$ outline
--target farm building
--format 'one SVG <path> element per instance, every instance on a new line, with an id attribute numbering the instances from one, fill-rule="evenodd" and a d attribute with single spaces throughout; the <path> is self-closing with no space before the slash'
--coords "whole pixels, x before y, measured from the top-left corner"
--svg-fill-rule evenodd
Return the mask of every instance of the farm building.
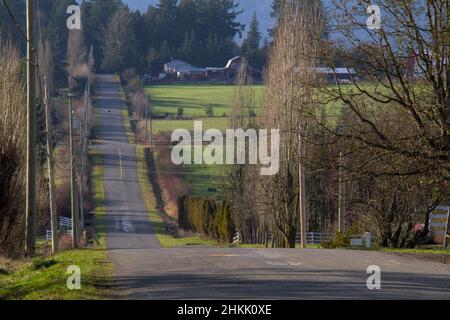
<path id="1" fill-rule="evenodd" d="M 237 76 L 238 72 L 243 60 L 241 56 L 237 56 L 229 60 L 226 66 L 222 68 L 218 68 L 210 67 L 206 68 L 207 74 L 207 78 L 211 80 L 215 79 L 227 81 L 230 80 L 235 80 Z M 249 71 L 253 78 L 261 78 L 261 72 L 257 70 L 252 68 L 249 65 Z"/>
<path id="2" fill-rule="evenodd" d="M 356 73 L 354 69 L 350 68 L 334 68 L 336 69 L 329 68 L 325 68 L 321 67 L 323 68 L 316 68 L 316 73 L 323 77 L 326 82 L 336 82 L 336 81 L 342 84 L 348 83 L 352 83 L 352 79 L 356 79 Z"/>
<path id="3" fill-rule="evenodd" d="M 164 67 L 164 71 L 171 80 L 182 80 L 197 81 L 202 80 L 211 81 L 215 80 L 220 81 L 228 81 L 236 79 L 242 60 L 240 55 L 229 60 L 225 67 L 213 67 L 199 68 L 181 60 L 174 60 L 165 64 Z M 261 72 L 253 69 L 249 66 L 249 71 L 253 77 L 261 77 Z"/>
<path id="4" fill-rule="evenodd" d="M 205 78 L 206 74 L 206 69 L 195 67 L 188 63 L 181 60 L 174 60 L 169 62 L 164 65 L 164 71 L 169 77 L 173 79 L 184 80 L 201 80 Z"/>

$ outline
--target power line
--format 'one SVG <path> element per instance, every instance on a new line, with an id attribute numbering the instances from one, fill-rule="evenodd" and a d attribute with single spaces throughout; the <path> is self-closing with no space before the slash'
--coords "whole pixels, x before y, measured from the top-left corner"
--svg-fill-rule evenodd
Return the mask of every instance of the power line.
<path id="1" fill-rule="evenodd" d="M 16 27 L 16 28 L 27 43 L 29 43 L 29 41 L 23 30 L 12 12 L 12 11 L 9 6 L 9 5 L 6 0 L 2 0 L 2 2 L 6 8 L 9 15 Z"/>
<path id="2" fill-rule="evenodd" d="M 24 39 L 26 43 L 30 45 L 32 51 L 36 52 L 36 50 L 29 42 L 29 41 L 20 25 L 11 10 L 6 0 L 2 0 L 3 5 L 6 7 L 8 14 L 13 22 L 17 30 Z M 24 57 L 25 61 L 29 61 L 27 55 L 22 52 L 19 49 L 19 53 Z M 36 66 L 36 62 L 34 62 L 30 60 L 30 63 L 35 66 Z"/>

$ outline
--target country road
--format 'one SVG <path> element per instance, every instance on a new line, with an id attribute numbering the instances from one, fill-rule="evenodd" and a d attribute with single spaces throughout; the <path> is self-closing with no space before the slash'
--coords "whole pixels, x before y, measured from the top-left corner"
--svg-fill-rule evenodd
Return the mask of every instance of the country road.
<path id="1" fill-rule="evenodd" d="M 114 278 L 116 293 L 113 298 L 144 299 L 450 299 L 450 266 L 443 264 L 418 260 L 386 253 L 350 250 L 308 250 L 254 249 L 231 249 L 208 247 L 191 247 L 171 249 L 163 249 L 152 231 L 152 227 L 148 219 L 137 177 L 135 147 L 128 143 L 123 125 L 124 121 L 120 111 L 119 86 L 113 75 L 97 76 L 96 91 L 98 102 L 100 148 L 104 161 L 104 174 L 107 246 L 107 253 L 114 265 Z M 381 290 L 367 290 L 366 281 L 369 275 L 365 272 L 369 265 L 378 265 L 381 269 Z"/>

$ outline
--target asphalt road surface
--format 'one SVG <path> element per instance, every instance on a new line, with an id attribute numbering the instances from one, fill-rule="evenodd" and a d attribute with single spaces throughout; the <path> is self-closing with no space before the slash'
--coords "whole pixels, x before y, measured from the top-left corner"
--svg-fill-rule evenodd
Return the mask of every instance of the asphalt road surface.
<path id="1" fill-rule="evenodd" d="M 370 299 L 450 299 L 450 266 L 385 253 L 350 250 L 314 250 L 244 249 L 201 247 L 189 247 L 163 250 L 154 234 L 146 213 L 137 177 L 135 147 L 128 143 L 123 125 L 124 120 L 120 113 L 119 88 L 114 76 L 103 75 L 97 77 L 98 112 L 100 116 L 99 135 L 103 142 L 100 146 L 104 161 L 104 172 L 107 248 L 107 253 L 114 265 L 116 291 L 113 298 L 142 299 Z M 367 267 L 377 265 L 381 270 L 381 290 L 369 290 L 367 286 Z"/>

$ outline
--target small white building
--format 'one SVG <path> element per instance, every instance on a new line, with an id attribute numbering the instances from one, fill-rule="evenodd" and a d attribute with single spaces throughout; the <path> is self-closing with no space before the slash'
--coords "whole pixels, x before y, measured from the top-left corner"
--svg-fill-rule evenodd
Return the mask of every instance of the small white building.
<path id="1" fill-rule="evenodd" d="M 167 75 L 171 76 L 175 75 L 177 79 L 186 79 L 186 80 L 194 78 L 200 78 L 205 77 L 206 69 L 196 67 L 184 61 L 180 60 L 174 60 L 169 62 L 164 65 L 164 71 Z"/>

